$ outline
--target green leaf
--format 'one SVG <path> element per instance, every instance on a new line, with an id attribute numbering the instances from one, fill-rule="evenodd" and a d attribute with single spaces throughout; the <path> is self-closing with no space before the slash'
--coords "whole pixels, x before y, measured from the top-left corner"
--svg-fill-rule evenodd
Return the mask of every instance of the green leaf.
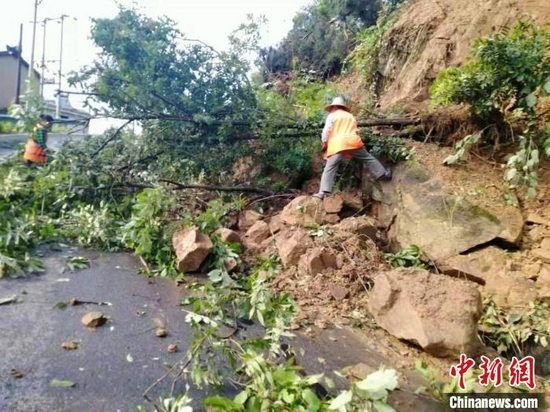
<path id="1" fill-rule="evenodd" d="M 248 398 L 248 392 L 246 391 L 242 391 L 234 398 L 234 402 L 241 405 L 244 405 Z"/>
<path id="2" fill-rule="evenodd" d="M 386 404 L 386 403 L 379 401 L 374 401 L 373 404 L 376 411 L 381 412 L 395 412 L 395 409 L 389 405 Z"/>
<path id="3" fill-rule="evenodd" d="M 61 388 L 68 388 L 73 387 L 77 384 L 73 382 L 68 380 L 64 380 L 52 379 L 50 382 L 50 387 Z"/>
<path id="4" fill-rule="evenodd" d="M 517 169 L 515 168 L 510 168 L 507 173 L 506 178 L 507 181 L 511 181 L 512 180 L 516 177 L 517 173 Z"/>
<path id="5" fill-rule="evenodd" d="M 242 405 L 241 405 L 227 398 L 220 396 L 210 396 L 203 401 L 203 406 L 209 406 L 215 408 L 214 410 L 225 411 L 243 411 Z"/>
<path id="6" fill-rule="evenodd" d="M 223 280 L 223 274 L 221 270 L 215 269 L 217 270 L 212 270 L 208 275 L 209 279 L 214 283 L 217 283 Z"/>
<path id="7" fill-rule="evenodd" d="M 329 406 L 329 410 L 337 410 L 343 407 L 349 403 L 350 402 L 351 402 L 353 396 L 352 392 L 348 390 L 343 392 L 338 396 L 334 399 L 332 401 Z"/>
<path id="8" fill-rule="evenodd" d="M 278 369 L 273 372 L 273 381 L 279 385 L 287 387 L 287 386 L 291 386 L 298 382 L 300 379 L 299 375 L 293 370 Z"/>
<path id="9" fill-rule="evenodd" d="M 531 108 L 535 106 L 537 102 L 537 97 L 532 93 L 530 93 L 530 94 L 526 96 L 525 100 L 528 107 Z"/>
<path id="10" fill-rule="evenodd" d="M 544 84 L 543 88 L 546 93 L 550 93 L 550 81 L 548 81 Z"/>

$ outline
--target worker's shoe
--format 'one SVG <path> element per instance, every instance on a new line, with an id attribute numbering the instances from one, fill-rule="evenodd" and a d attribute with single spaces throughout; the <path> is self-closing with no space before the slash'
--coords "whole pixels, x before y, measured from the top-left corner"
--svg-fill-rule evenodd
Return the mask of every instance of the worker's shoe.
<path id="1" fill-rule="evenodd" d="M 379 180 L 386 181 L 391 181 L 392 177 L 392 174 L 391 169 L 387 168 L 385 172 L 379 179 Z"/>
<path id="2" fill-rule="evenodd" d="M 318 192 L 320 193 L 313 194 L 312 197 L 317 198 L 323 200 L 325 196 L 325 193 L 323 192 Z"/>

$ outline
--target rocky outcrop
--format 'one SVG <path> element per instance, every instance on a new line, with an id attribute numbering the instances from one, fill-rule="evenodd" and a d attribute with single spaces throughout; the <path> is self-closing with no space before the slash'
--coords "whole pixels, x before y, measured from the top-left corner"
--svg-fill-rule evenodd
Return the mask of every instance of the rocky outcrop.
<path id="1" fill-rule="evenodd" d="M 482 309 L 481 296 L 474 284 L 446 276 L 433 274 L 421 269 L 401 269 L 383 273 L 376 277 L 369 304 L 369 309 L 379 326 L 398 338 L 415 343 L 431 354 L 441 357 L 458 355 L 464 353 L 473 356 L 478 352 L 480 345 L 477 334 L 477 325 Z"/>
<path id="2" fill-rule="evenodd" d="M 178 265 L 178 270 L 181 272 L 193 272 L 198 271 L 201 265 L 209 254 L 212 252 L 213 248 L 212 242 L 208 236 L 203 234 L 195 226 L 175 233 L 173 237 L 173 246 L 177 257 Z"/>
<path id="3" fill-rule="evenodd" d="M 321 200 L 307 196 L 299 196 L 293 200 L 287 205 L 285 207 L 280 215 L 282 223 L 289 225 L 307 226 L 317 224 L 324 224 L 326 213 L 323 206 L 323 202 Z"/>
<path id="4" fill-rule="evenodd" d="M 491 275 L 486 279 L 486 283 L 482 293 L 485 296 L 490 296 L 495 303 L 500 306 L 505 308 L 520 307 L 528 307 L 529 303 L 537 299 L 537 293 L 534 282 L 526 278 L 519 273 L 509 272 L 503 275 L 501 274 L 495 274 Z"/>
<path id="5" fill-rule="evenodd" d="M 399 251 L 412 244 L 417 245 L 433 262 L 442 263 L 449 258 L 497 238 L 504 228 L 501 222 L 489 212 L 474 205 L 460 197 L 447 193 L 441 182 L 430 175 L 424 167 L 417 163 L 410 162 L 398 166 L 394 171 L 394 179 L 390 182 L 381 184 L 382 192 L 382 200 L 376 209 L 378 219 L 382 224 L 387 223 L 390 227 L 388 234 L 393 251 Z"/>
<path id="6" fill-rule="evenodd" d="M 497 275 L 503 276 L 506 271 L 506 252 L 494 246 L 490 246 L 466 255 L 459 255 L 449 258 L 445 262 L 440 268 L 445 274 L 461 278 L 466 278 L 472 281 L 485 285 L 489 277 Z"/>

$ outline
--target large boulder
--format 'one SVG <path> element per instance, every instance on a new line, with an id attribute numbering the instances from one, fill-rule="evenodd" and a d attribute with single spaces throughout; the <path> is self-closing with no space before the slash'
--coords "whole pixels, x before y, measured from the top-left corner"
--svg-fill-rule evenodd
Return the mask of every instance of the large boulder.
<path id="1" fill-rule="evenodd" d="M 421 269 L 409 269 L 401 268 L 388 272 L 382 273 L 376 277 L 369 304 L 369 309 L 379 326 L 398 338 L 415 343 L 431 354 L 441 357 L 450 356 L 457 356 L 463 352 L 474 357 L 481 347 L 477 334 L 477 323 L 481 315 L 482 305 L 480 294 L 474 284 L 446 276 L 433 274 Z"/>
<path id="2" fill-rule="evenodd" d="M 212 252 L 214 247 L 212 242 L 208 236 L 201 233 L 197 227 L 192 227 L 175 233 L 173 237 L 173 246 L 177 257 L 178 265 L 178 270 L 181 272 L 193 272 L 198 271 L 201 265 L 209 254 Z"/>
<path id="3" fill-rule="evenodd" d="M 311 245 L 311 240 L 306 231 L 301 228 L 295 229 L 289 229 L 279 233 L 276 237 L 276 245 L 278 253 L 285 268 L 298 264 L 301 257 Z"/>
<path id="4" fill-rule="evenodd" d="M 280 215 L 282 222 L 288 225 L 308 226 L 315 224 L 320 224 L 324 223 L 326 214 L 321 200 L 308 196 L 299 196 L 291 201 L 283 210 Z"/>
<path id="5" fill-rule="evenodd" d="M 503 275 L 506 271 L 506 252 L 494 246 L 490 246 L 466 255 L 460 255 L 454 256 L 446 260 L 440 267 L 445 274 L 461 278 L 464 277 L 475 282 L 485 285 L 489 277 L 496 274 Z"/>
<path id="6" fill-rule="evenodd" d="M 419 163 L 410 162 L 395 167 L 393 180 L 387 183 L 381 182 L 382 198 L 376 209 L 379 222 L 390 226 L 388 234 L 392 251 L 399 251 L 412 244 L 418 245 L 428 257 L 437 263 L 497 238 L 503 229 L 500 221 L 489 212 L 470 203 L 461 197 L 447 193 L 442 183 L 436 179 Z"/>

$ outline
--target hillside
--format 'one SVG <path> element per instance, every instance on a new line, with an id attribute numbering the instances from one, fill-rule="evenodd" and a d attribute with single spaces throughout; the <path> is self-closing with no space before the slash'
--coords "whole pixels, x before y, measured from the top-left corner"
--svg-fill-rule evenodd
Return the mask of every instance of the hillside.
<path id="1" fill-rule="evenodd" d="M 428 89 L 439 72 L 445 68 L 454 65 L 460 65 L 467 61 L 471 47 L 478 38 L 506 27 L 512 26 L 523 16 L 534 16 L 542 24 L 550 22 L 550 3 L 546 0 L 528 0 L 522 1 L 504 0 L 419 0 L 403 7 L 386 36 L 386 45 L 380 59 L 379 72 L 383 75 L 380 103 L 382 110 L 386 111 L 397 106 L 412 110 L 424 108 L 428 105 L 429 96 Z"/>

